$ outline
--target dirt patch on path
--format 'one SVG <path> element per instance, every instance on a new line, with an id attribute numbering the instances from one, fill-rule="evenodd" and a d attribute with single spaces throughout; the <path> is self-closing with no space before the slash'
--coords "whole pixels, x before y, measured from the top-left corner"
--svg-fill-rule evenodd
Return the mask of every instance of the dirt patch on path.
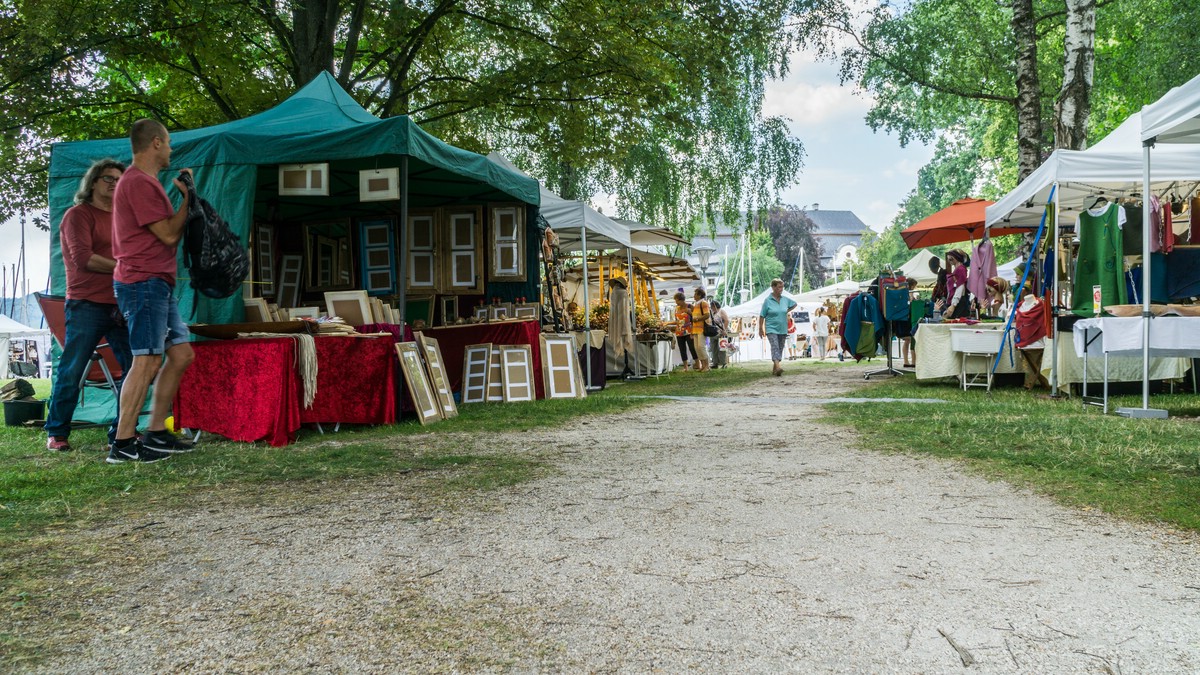
<path id="1" fill-rule="evenodd" d="M 1060 507 L 1036 496 L 966 474 L 953 463 L 859 451 L 849 431 L 818 421 L 822 410 L 810 401 L 850 391 L 861 382 L 861 368 L 835 368 L 765 380 L 753 389 L 683 401 L 667 401 L 615 417 L 580 420 L 560 429 L 488 437 L 497 452 L 518 452 L 552 461 L 557 471 L 532 482 L 447 505 L 421 498 L 416 481 L 441 480 L 436 476 L 300 486 L 303 508 L 203 506 L 187 513 L 157 514 L 130 549 L 149 562 L 132 564 L 133 576 L 113 576 L 113 592 L 86 611 L 95 635 L 43 669 L 127 673 L 173 670 L 461 671 L 465 670 L 811 672 L 958 672 L 968 663 L 981 672 L 1194 672 L 1200 669 L 1200 549 L 1195 538 Z M 101 538 L 128 537 L 131 523 L 98 533 Z"/>

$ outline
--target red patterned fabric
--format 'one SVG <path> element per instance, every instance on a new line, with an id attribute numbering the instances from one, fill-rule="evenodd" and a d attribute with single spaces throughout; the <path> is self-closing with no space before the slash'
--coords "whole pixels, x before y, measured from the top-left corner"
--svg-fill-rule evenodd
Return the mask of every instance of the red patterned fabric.
<path id="1" fill-rule="evenodd" d="M 544 399 L 544 388 L 539 341 L 540 325 L 536 320 L 518 322 L 503 322 L 483 324 L 473 324 L 426 329 L 425 334 L 437 340 L 442 354 L 446 371 L 452 390 L 461 392 L 463 364 L 465 349 L 468 345 L 486 343 L 531 346 L 532 366 L 537 398 Z"/>
<path id="2" fill-rule="evenodd" d="M 312 408 L 300 410 L 300 420 L 304 423 L 390 424 L 396 422 L 396 369 L 398 365 L 392 337 L 316 336 L 315 341 L 318 366 L 317 391 Z"/>
<path id="3" fill-rule="evenodd" d="M 265 441 L 273 446 L 283 446 L 293 441 L 300 424 L 300 383 L 295 365 L 297 348 L 294 339 L 278 338 L 194 342 L 195 361 L 185 373 L 174 403 L 176 423 L 182 427 L 202 430 L 243 442 Z"/>

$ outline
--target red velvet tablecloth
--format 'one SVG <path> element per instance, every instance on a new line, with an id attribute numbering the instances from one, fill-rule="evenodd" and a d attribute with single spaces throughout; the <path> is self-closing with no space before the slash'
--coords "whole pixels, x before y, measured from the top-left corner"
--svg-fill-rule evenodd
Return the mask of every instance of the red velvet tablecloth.
<path id="1" fill-rule="evenodd" d="M 500 345 L 530 345 L 534 380 L 536 385 L 536 397 L 541 400 L 545 396 L 539 343 L 540 323 L 535 320 L 438 327 L 425 329 L 424 333 L 438 341 L 451 387 L 455 392 L 461 392 L 463 361 L 466 347 L 473 344 L 490 343 Z"/>
<path id="2" fill-rule="evenodd" d="M 377 336 L 316 336 L 315 341 L 318 367 L 317 390 L 313 405 L 310 409 L 300 409 L 300 422 L 307 423 L 390 424 L 396 422 L 396 371 L 399 362 L 394 349 L 394 341 L 391 335 Z"/>
<path id="3" fill-rule="evenodd" d="M 297 342 L 289 338 L 258 338 L 193 343 L 196 359 L 185 373 L 174 403 L 174 415 L 178 426 L 215 433 L 233 440 L 246 442 L 265 441 L 273 446 L 283 446 L 291 442 L 300 426 L 300 381 L 296 367 Z"/>
<path id="4" fill-rule="evenodd" d="M 241 442 L 265 441 L 276 447 L 292 442 L 302 422 L 380 424 L 395 422 L 396 360 L 391 336 L 371 337 L 320 336 L 315 338 L 318 367 L 317 391 L 312 409 L 302 409 L 302 385 L 297 368 L 297 347 L 294 338 L 260 338 L 199 342 L 192 344 L 197 358 L 185 373 L 173 406 L 179 426 L 214 433 Z"/>

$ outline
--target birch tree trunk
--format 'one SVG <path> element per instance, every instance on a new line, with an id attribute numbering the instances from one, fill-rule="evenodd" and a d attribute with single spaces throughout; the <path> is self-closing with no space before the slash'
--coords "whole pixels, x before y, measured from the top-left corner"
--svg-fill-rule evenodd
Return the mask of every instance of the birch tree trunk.
<path id="1" fill-rule="evenodd" d="M 1055 103 L 1055 147 L 1082 150 L 1087 148 L 1087 126 L 1090 113 L 1090 92 L 1093 84 L 1095 53 L 1096 0 L 1066 0 L 1067 14 L 1064 42 L 1065 50 L 1064 75 L 1061 89 Z"/>
<path id="2" fill-rule="evenodd" d="M 1043 127 L 1041 113 L 1041 89 L 1038 71 L 1036 21 L 1032 0 L 1012 0 L 1013 13 L 1010 25 L 1016 44 L 1015 103 L 1017 122 L 1018 168 L 1018 182 L 1022 181 L 1041 165 Z"/>

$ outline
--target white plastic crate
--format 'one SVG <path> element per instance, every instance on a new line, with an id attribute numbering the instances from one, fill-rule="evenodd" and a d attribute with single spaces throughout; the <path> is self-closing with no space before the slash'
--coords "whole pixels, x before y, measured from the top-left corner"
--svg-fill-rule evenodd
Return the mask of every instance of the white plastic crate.
<path id="1" fill-rule="evenodd" d="M 950 328 L 951 347 L 953 351 L 967 353 L 980 353 L 993 354 L 999 352 L 1004 330 L 990 330 L 974 328 Z"/>

